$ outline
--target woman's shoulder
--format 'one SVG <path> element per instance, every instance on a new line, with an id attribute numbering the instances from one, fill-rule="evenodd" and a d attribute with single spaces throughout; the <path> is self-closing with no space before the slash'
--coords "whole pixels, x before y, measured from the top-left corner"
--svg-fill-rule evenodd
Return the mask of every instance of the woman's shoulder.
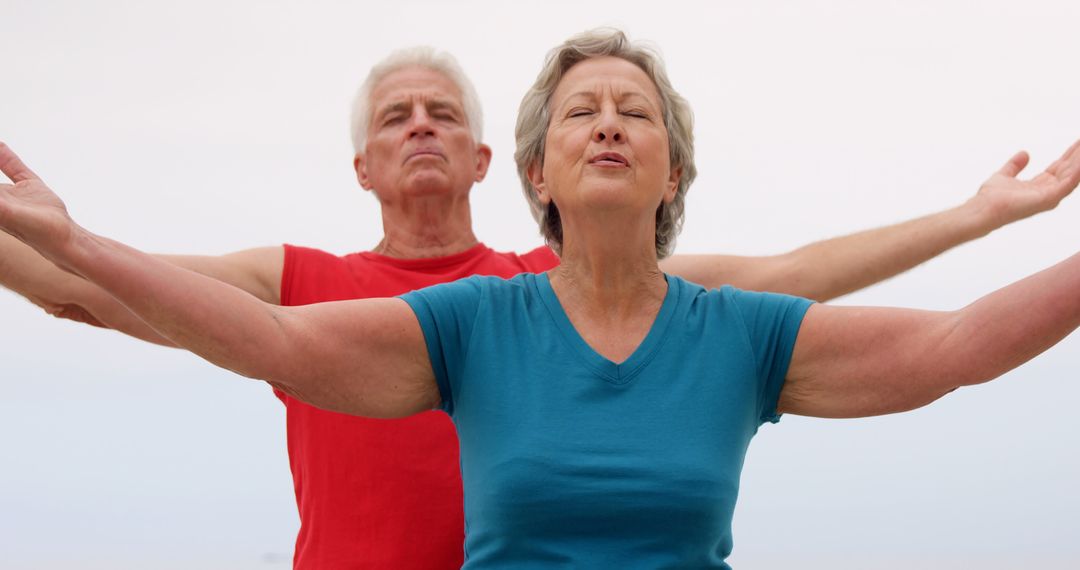
<path id="1" fill-rule="evenodd" d="M 459 300 L 483 298 L 496 298 L 518 296 L 523 294 L 527 295 L 535 290 L 535 282 L 537 275 L 529 273 L 523 273 L 507 278 L 488 275 L 474 275 L 449 282 L 437 284 L 413 292 L 424 297 L 448 300 Z"/>
<path id="2" fill-rule="evenodd" d="M 784 311 L 790 308 L 805 310 L 813 301 L 785 294 L 741 289 L 731 285 L 725 285 L 715 288 L 710 288 L 669 275 L 668 280 L 671 286 L 679 287 L 681 295 L 690 305 L 705 309 L 709 312 L 715 311 L 728 312 L 736 309 L 739 313 L 755 315 L 764 312 Z"/>
<path id="3" fill-rule="evenodd" d="M 531 288 L 536 280 L 538 274 L 524 272 L 510 277 L 505 277 L 490 275 L 474 275 L 443 285 L 449 285 L 460 284 L 460 286 L 470 287 L 497 292 L 518 290 L 524 288 Z"/>

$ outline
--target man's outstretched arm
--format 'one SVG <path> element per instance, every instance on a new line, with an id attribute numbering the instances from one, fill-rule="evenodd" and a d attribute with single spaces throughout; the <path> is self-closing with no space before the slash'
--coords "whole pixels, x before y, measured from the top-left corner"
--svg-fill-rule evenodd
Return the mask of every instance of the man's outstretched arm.
<path id="1" fill-rule="evenodd" d="M 914 267 L 956 246 L 984 236 L 1005 225 L 1053 208 L 1074 189 L 1053 174 L 1067 167 L 1080 165 L 1080 140 L 1043 172 L 1028 181 L 1016 178 L 1030 160 L 1026 152 L 1018 153 L 980 187 L 978 193 L 961 206 L 898 224 L 813 243 L 785 254 L 765 257 L 750 257 L 719 255 L 676 255 L 661 262 L 661 269 L 709 287 L 717 287 L 728 284 L 747 289 L 793 294 L 821 301 L 826 301 L 882 281 Z"/>
<path id="2" fill-rule="evenodd" d="M 160 335 L 101 288 L 78 276 L 61 269 L 28 246 L 6 233 L 0 233 L 0 285 L 24 297 L 51 315 L 100 327 L 113 329 L 138 339 L 166 346 L 175 346 L 172 342 Z M 284 255 L 282 246 L 251 249 L 220 256 L 158 255 L 158 257 L 179 266 L 204 274 L 242 289 L 267 302 L 278 304 L 280 300 L 280 284 Z"/>

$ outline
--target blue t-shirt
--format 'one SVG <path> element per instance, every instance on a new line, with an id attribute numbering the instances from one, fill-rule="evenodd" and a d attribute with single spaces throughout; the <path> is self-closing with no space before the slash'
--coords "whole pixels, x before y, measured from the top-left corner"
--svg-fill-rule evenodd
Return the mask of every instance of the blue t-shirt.
<path id="1" fill-rule="evenodd" d="M 731 521 L 748 443 L 762 422 L 777 421 L 776 407 L 801 321 L 811 302 L 790 296 L 746 292 L 728 287 L 712 291 L 669 275 L 667 295 L 645 340 L 625 362 L 616 365 L 591 349 L 572 326 L 544 274 L 521 274 L 509 280 L 475 276 L 403 295 L 420 322 L 442 398 L 442 407 L 453 417 L 460 439 L 466 532 L 464 568 L 659 568 L 673 567 L 724 568 L 732 547 Z"/>

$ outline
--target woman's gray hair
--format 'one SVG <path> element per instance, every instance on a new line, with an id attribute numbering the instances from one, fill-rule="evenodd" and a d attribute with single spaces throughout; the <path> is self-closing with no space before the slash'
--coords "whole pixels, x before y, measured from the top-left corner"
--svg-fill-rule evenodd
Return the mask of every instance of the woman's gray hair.
<path id="1" fill-rule="evenodd" d="M 351 115 L 351 133 L 354 150 L 357 154 L 364 150 L 372 112 L 371 105 L 371 94 L 376 85 L 390 74 L 405 68 L 414 67 L 425 67 L 440 73 L 452 81 L 458 88 L 461 94 L 465 117 L 476 143 L 480 143 L 482 139 L 483 124 L 481 104 L 475 88 L 453 56 L 446 52 L 438 51 L 428 46 L 416 46 L 395 51 L 373 67 L 355 95 Z"/>
<path id="2" fill-rule="evenodd" d="M 539 224 L 541 234 L 553 249 L 560 254 L 563 239 L 560 215 L 553 202 L 544 207 L 528 176 L 528 168 L 534 164 L 542 165 L 550 118 L 551 97 L 563 77 L 572 66 L 589 59 L 610 56 L 626 60 L 638 66 L 649 76 L 660 95 L 664 121 L 669 140 L 671 169 L 683 168 L 674 200 L 669 204 L 661 203 L 656 213 L 656 254 L 661 259 L 671 254 L 684 219 L 685 193 L 696 176 L 693 140 L 693 115 L 688 103 L 672 86 L 667 76 L 662 59 L 656 50 L 646 45 L 630 41 L 621 30 L 602 28 L 585 32 L 571 38 L 548 53 L 544 66 L 520 105 L 516 129 L 516 147 L 515 158 L 519 176 L 533 215 Z"/>

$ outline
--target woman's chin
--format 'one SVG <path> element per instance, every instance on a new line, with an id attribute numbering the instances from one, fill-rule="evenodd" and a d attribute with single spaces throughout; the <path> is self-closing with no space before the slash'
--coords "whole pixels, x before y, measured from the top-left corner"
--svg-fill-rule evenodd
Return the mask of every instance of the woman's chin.
<path id="1" fill-rule="evenodd" d="M 645 196 L 622 189 L 610 189 L 593 193 L 583 203 L 590 211 L 603 212 L 611 214 L 620 213 L 631 216 L 641 215 L 649 217 L 655 212 L 660 202 L 660 196 Z"/>

